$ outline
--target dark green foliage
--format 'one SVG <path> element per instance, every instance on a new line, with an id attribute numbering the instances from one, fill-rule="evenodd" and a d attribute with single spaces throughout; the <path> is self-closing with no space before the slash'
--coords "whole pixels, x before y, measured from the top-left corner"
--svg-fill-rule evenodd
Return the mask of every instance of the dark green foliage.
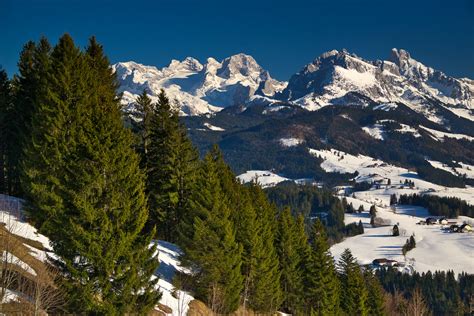
<path id="1" fill-rule="evenodd" d="M 399 230 L 399 229 L 398 225 L 395 224 L 392 229 L 392 236 L 398 236 L 400 235 Z"/>
<path id="2" fill-rule="evenodd" d="M 46 38 L 42 37 L 38 44 L 31 41 L 25 44 L 21 53 L 18 65 L 19 74 L 13 79 L 13 88 L 14 92 L 12 98 L 13 103 L 9 114 L 8 157 L 9 164 L 8 169 L 8 192 L 13 195 L 22 196 L 22 189 L 20 183 L 20 174 L 24 148 L 31 138 L 31 128 L 33 115 L 38 111 L 39 102 L 47 93 L 46 89 L 48 77 L 47 75 L 50 67 L 50 59 L 51 47 Z"/>
<path id="3" fill-rule="evenodd" d="M 67 304 L 70 310 L 76 313 L 89 313 L 115 315 L 130 313 L 142 314 L 148 312 L 158 301 L 161 294 L 154 289 L 156 282 L 150 279 L 158 265 L 154 247 L 149 247 L 151 236 L 141 234 L 148 215 L 144 190 L 144 176 L 139 168 L 139 160 L 132 148 L 132 135 L 123 125 L 116 91 L 117 83 L 100 45 L 92 38 L 84 55 L 75 45 L 68 34 L 62 36 L 51 54 L 51 66 L 46 79 L 46 93 L 40 95 L 32 122 L 31 139 L 26 148 L 22 179 L 28 203 L 28 213 L 43 234 L 50 238 L 55 253 L 60 259 L 54 261 L 62 273 L 63 278 L 61 284 L 67 294 Z"/>
<path id="4" fill-rule="evenodd" d="M 182 223 L 184 218 L 192 206 L 192 197 L 195 187 L 198 164 L 198 155 L 191 142 L 187 137 L 185 128 L 179 122 L 178 112 L 173 109 L 163 89 L 159 94 L 157 103 L 153 106 L 151 113 L 145 113 L 142 132 L 143 144 L 144 163 L 147 175 L 147 189 L 149 197 L 150 220 L 148 224 L 149 229 L 156 225 L 160 237 L 168 241 L 174 242 L 178 241 L 178 228 Z M 150 106 L 145 94 L 139 100 L 145 108 Z"/>
<path id="5" fill-rule="evenodd" d="M 368 293 L 367 305 L 368 309 L 368 315 L 373 316 L 381 316 L 385 315 L 384 306 L 384 291 L 378 279 L 375 275 L 374 272 L 369 269 L 364 269 L 364 277 L 366 286 Z"/>
<path id="6" fill-rule="evenodd" d="M 416 246 L 416 242 L 413 235 L 412 235 L 406 242 L 404 246 L 402 247 L 402 251 L 403 255 L 406 255 L 407 252 L 415 248 Z"/>
<path id="7" fill-rule="evenodd" d="M 434 315 L 469 315 L 470 309 L 472 305 L 472 297 L 474 297 L 474 276 L 471 274 L 459 274 L 457 279 L 452 271 L 445 272 L 441 271 L 422 273 L 415 272 L 410 274 L 400 272 L 395 269 L 389 268 L 376 271 L 377 276 L 384 289 L 392 294 L 399 290 L 405 297 L 409 299 L 416 288 L 420 288 L 427 305 Z"/>
<path id="8" fill-rule="evenodd" d="M 285 208 L 280 214 L 278 222 L 277 237 L 276 243 L 279 259 L 281 275 L 280 282 L 283 295 L 282 307 L 284 311 L 298 315 L 304 313 L 305 293 L 304 285 L 305 269 L 304 271 L 305 258 L 310 255 L 310 249 L 304 229 L 303 217 L 299 216 L 297 220 L 292 216 L 289 208 Z"/>
<path id="9" fill-rule="evenodd" d="M 312 228 L 310 236 L 311 252 L 307 259 L 306 265 L 305 290 L 307 297 L 307 305 L 313 315 L 337 315 L 339 310 L 339 284 L 333 259 L 329 251 L 329 246 L 324 227 L 320 221 L 316 220 Z"/>
<path id="10" fill-rule="evenodd" d="M 201 172 L 198 182 L 198 188 L 193 220 L 193 236 L 184 246 L 184 252 L 183 263 L 193 268 L 194 274 L 194 287 L 197 297 L 203 300 L 214 311 L 220 313 L 230 313 L 238 308 L 240 301 L 240 295 L 243 284 L 243 278 L 241 274 L 242 254 L 242 246 L 235 241 L 235 230 L 230 219 L 230 212 L 229 201 L 220 186 L 217 165 L 212 155 L 208 154 L 202 163 Z"/>
<path id="11" fill-rule="evenodd" d="M 356 260 L 352 255 L 349 249 L 346 249 L 342 254 L 338 263 L 338 269 L 341 286 L 341 295 L 340 297 L 341 307 L 344 312 L 349 315 L 369 315 L 368 298 L 368 293 L 362 272 L 361 267 L 357 264 Z"/>
<path id="12" fill-rule="evenodd" d="M 10 164 L 10 154 L 12 145 L 11 140 L 12 135 L 11 134 L 13 128 L 11 122 L 12 122 L 11 118 L 12 110 L 11 85 L 6 72 L 0 68 L 0 193 L 7 194 L 11 192 L 10 177 L 11 177 L 10 172 L 11 171 Z"/>
<path id="13" fill-rule="evenodd" d="M 360 223 L 352 223 L 345 226 L 344 231 L 344 235 L 349 237 L 357 235 L 362 234 L 364 233 L 364 229 L 363 225 L 361 221 L 358 222 Z"/>
<path id="14" fill-rule="evenodd" d="M 256 211 L 258 242 L 255 248 L 255 275 L 250 285 L 249 294 L 249 304 L 251 308 L 257 312 L 275 312 L 281 304 L 282 300 L 282 294 L 280 286 L 280 280 L 281 272 L 279 269 L 279 263 L 277 251 L 275 245 L 277 225 L 276 216 L 277 214 L 276 207 L 270 203 L 262 189 L 254 183 L 251 187 L 251 197 Z"/>
<path id="15" fill-rule="evenodd" d="M 396 194 L 392 194 L 390 197 L 390 205 L 394 205 L 397 204 L 398 200 Z"/>
<path id="16" fill-rule="evenodd" d="M 331 244 L 341 241 L 347 232 L 354 233 L 351 226 L 347 229 L 344 223 L 344 214 L 346 210 L 351 204 L 347 205 L 347 199 L 341 200 L 334 195 L 332 191 L 327 189 L 309 185 L 298 185 L 294 183 L 281 183 L 275 187 L 266 189 L 266 192 L 270 200 L 282 209 L 287 206 L 290 207 L 292 214 L 303 214 L 308 230 L 315 218 L 320 218 L 326 226 L 326 233 Z"/>
<path id="17" fill-rule="evenodd" d="M 370 208 L 369 212 L 370 218 L 370 224 L 373 226 L 371 227 L 375 227 L 375 219 L 377 215 L 377 211 L 375 205 L 372 205 Z"/>
<path id="18" fill-rule="evenodd" d="M 460 215 L 474 217 L 474 206 L 470 205 L 465 201 L 455 197 L 441 197 L 433 195 L 423 195 L 413 194 L 411 195 L 401 195 L 399 199 L 399 204 L 404 204 L 420 206 L 427 208 L 431 215 L 439 216 L 443 216 L 447 217 L 456 218 Z"/>

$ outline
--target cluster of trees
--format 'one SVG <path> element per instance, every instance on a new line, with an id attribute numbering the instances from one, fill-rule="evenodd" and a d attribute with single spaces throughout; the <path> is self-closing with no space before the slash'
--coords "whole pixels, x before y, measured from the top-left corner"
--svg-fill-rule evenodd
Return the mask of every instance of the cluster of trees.
<path id="1" fill-rule="evenodd" d="M 416 242 L 413 235 L 406 241 L 406 242 L 402 248 L 402 252 L 404 256 L 405 256 L 407 252 L 415 248 L 416 246 Z"/>
<path id="2" fill-rule="evenodd" d="M 353 206 L 347 203 L 347 199 L 343 198 L 342 200 L 335 196 L 331 190 L 310 185 L 299 185 L 292 182 L 283 182 L 276 186 L 265 190 L 270 201 L 276 204 L 279 209 L 290 207 L 292 214 L 297 215 L 301 214 L 305 220 L 307 230 L 309 230 L 314 218 L 321 218 L 325 225 L 330 244 L 337 243 L 347 236 L 352 236 L 357 233 L 364 230 L 361 224 L 358 229 L 354 229 L 354 224 L 350 224 L 347 228 L 344 222 L 344 216 L 345 212 L 352 213 L 356 212 Z M 362 206 L 356 211 L 360 213 L 364 211 Z"/>
<path id="3" fill-rule="evenodd" d="M 57 257 L 51 258 L 49 262 L 60 275 L 57 282 L 67 302 L 65 309 L 75 313 L 120 314 L 129 313 L 145 313 L 158 302 L 161 293 L 155 289 L 157 280 L 150 279 L 159 264 L 154 246 L 150 247 L 152 235 L 143 233 L 149 216 L 145 188 L 145 175 L 139 166 L 140 158 L 134 149 L 134 136 L 124 125 L 117 91 L 118 83 L 100 44 L 92 37 L 85 50 L 80 50 L 66 33 L 53 48 L 44 37 L 38 43 L 28 42 L 21 51 L 18 75 L 6 83 L 2 82 L 2 95 L 7 95 L 7 104 L 2 97 L 1 120 L 2 133 L 1 188 L 2 192 L 23 197 L 29 220 L 49 239 Z"/>
<path id="4" fill-rule="evenodd" d="M 433 195 L 422 195 L 416 194 L 406 195 L 406 194 L 400 196 L 398 200 L 399 204 L 415 205 L 427 208 L 431 215 L 439 216 L 443 216 L 447 217 L 456 218 L 460 215 L 465 216 L 474 217 L 474 206 L 470 205 L 465 201 L 455 197 L 441 197 Z"/>
<path id="5" fill-rule="evenodd" d="M 422 273 L 415 272 L 411 274 L 400 272 L 392 268 L 376 270 L 377 276 L 385 290 L 390 293 L 396 298 L 399 297 L 397 306 L 393 306 L 403 314 L 417 315 L 410 312 L 410 302 L 415 295 L 421 294 L 422 299 L 433 315 L 470 315 L 472 312 L 472 305 L 474 301 L 474 276 L 471 274 L 459 274 L 457 278 L 452 271 L 445 272 L 441 271 Z M 426 311 L 425 315 L 430 314 Z"/>

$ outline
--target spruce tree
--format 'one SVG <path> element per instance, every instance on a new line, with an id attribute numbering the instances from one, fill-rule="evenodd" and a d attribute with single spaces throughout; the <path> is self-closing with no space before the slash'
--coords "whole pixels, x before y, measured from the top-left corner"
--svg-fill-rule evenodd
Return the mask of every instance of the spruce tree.
<path id="1" fill-rule="evenodd" d="M 9 138 L 9 161 L 11 162 L 9 168 L 9 190 L 10 194 L 21 196 L 22 192 L 20 181 L 21 164 L 23 160 L 23 152 L 26 146 L 31 141 L 31 129 L 33 117 L 38 110 L 40 100 L 45 97 L 47 92 L 46 88 L 48 85 L 48 73 L 50 69 L 51 60 L 50 62 L 51 47 L 47 39 L 42 37 L 37 45 L 31 41 L 25 44 L 21 53 L 18 65 L 19 74 L 14 79 L 14 86 L 15 92 L 12 113 L 10 117 L 12 127 Z"/>
<path id="2" fill-rule="evenodd" d="M 280 285 L 281 270 L 279 272 L 279 263 L 275 243 L 277 225 L 276 216 L 276 207 L 269 202 L 267 196 L 257 184 L 253 183 L 251 187 L 252 200 L 256 211 L 257 219 L 257 230 L 259 238 L 256 240 L 261 242 L 255 246 L 255 276 L 251 283 L 249 305 L 257 312 L 266 313 L 275 311 L 280 307 L 282 300 L 282 295 Z"/>
<path id="3" fill-rule="evenodd" d="M 144 168 L 146 168 L 147 162 L 147 157 L 149 149 L 150 137 L 151 124 L 151 120 L 153 112 L 153 104 L 151 99 L 147 94 L 146 90 L 143 90 L 142 94 L 137 97 L 136 102 L 136 107 L 139 112 L 143 114 L 142 120 L 140 123 L 140 138 L 139 151 L 142 158 L 142 164 Z"/>
<path id="4" fill-rule="evenodd" d="M 0 193 L 9 194 L 9 188 L 8 184 L 9 174 L 9 153 L 11 146 L 11 132 L 12 128 L 11 121 L 11 86 L 6 71 L 0 67 Z"/>
<path id="5" fill-rule="evenodd" d="M 339 308 L 339 287 L 338 280 L 333 259 L 329 251 L 329 247 L 324 227 L 318 218 L 314 223 L 310 234 L 311 252 L 308 259 L 306 275 L 306 289 L 308 306 L 311 310 L 311 315 L 334 315 L 338 314 Z"/>
<path id="6" fill-rule="evenodd" d="M 368 315 L 369 310 L 367 304 L 368 293 L 362 273 L 361 268 L 356 261 L 349 249 L 346 249 L 342 254 L 338 263 L 338 267 L 341 285 L 341 295 L 340 297 L 341 307 L 344 312 L 349 315 Z"/>
<path id="7" fill-rule="evenodd" d="M 192 208 L 192 199 L 195 188 L 198 163 L 198 153 L 187 136 L 185 127 L 179 121 L 178 112 L 173 109 L 163 89 L 158 96 L 158 102 L 154 105 L 150 120 L 150 127 L 147 133 L 148 142 L 145 157 L 145 165 L 147 176 L 147 187 L 149 195 L 150 221 L 148 226 L 157 225 L 160 237 L 168 241 L 174 242 L 178 240 L 179 227 L 183 224 L 184 219 Z"/>
<path id="8" fill-rule="evenodd" d="M 367 303 L 368 311 L 368 315 L 373 316 L 381 316 L 385 315 L 384 306 L 384 291 L 380 283 L 372 270 L 368 269 L 364 269 L 364 277 L 368 294 Z"/>
<path id="9" fill-rule="evenodd" d="M 305 246 L 300 243 L 307 243 L 307 239 L 301 236 L 301 232 L 289 208 L 285 208 L 279 217 L 276 243 L 279 259 L 281 275 L 280 279 L 283 298 L 282 306 L 285 311 L 294 314 L 302 314 L 304 310 L 304 286 L 303 279 L 304 275 L 303 262 L 304 256 L 309 253 L 304 251 Z"/>
<path id="10" fill-rule="evenodd" d="M 132 135 L 123 125 L 116 90 L 117 84 L 107 59 L 95 39 L 91 39 L 87 52 L 83 54 L 74 44 L 72 38 L 67 34 L 62 36 L 51 54 L 51 66 L 48 76 L 47 93 L 39 99 L 37 111 L 32 119 L 32 138 L 25 153 L 23 181 L 28 200 L 28 212 L 42 232 L 50 238 L 55 254 L 60 258 L 52 261 L 62 272 L 62 285 L 67 295 L 69 310 L 78 313 L 118 315 L 129 313 L 142 314 L 148 312 L 158 301 L 160 294 L 154 288 L 157 282 L 150 279 L 157 267 L 156 247 L 149 247 L 152 237 L 141 234 L 148 215 L 144 190 L 144 174 L 140 171 L 138 157 L 132 148 Z"/>
<path id="11" fill-rule="evenodd" d="M 242 246 L 235 241 L 235 229 L 230 219 L 230 212 L 229 201 L 220 187 L 217 166 L 211 155 L 207 154 L 203 161 L 197 183 L 199 191 L 196 191 L 195 210 L 193 221 L 193 236 L 183 247 L 184 253 L 182 260 L 183 264 L 192 268 L 196 296 L 204 301 L 215 313 L 229 313 L 234 311 L 239 307 L 243 278 L 241 274 L 242 254 Z"/>

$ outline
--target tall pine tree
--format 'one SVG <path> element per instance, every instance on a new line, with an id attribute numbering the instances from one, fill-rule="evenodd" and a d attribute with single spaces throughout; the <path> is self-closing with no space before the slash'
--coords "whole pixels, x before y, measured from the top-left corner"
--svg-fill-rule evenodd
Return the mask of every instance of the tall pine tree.
<path id="1" fill-rule="evenodd" d="M 311 315 L 334 315 L 338 314 L 339 308 L 339 287 L 338 280 L 333 259 L 329 251 L 329 247 L 324 227 L 318 218 L 313 224 L 310 236 L 311 252 L 307 260 L 306 269 L 306 290 L 308 306 L 311 310 Z"/>
<path id="2" fill-rule="evenodd" d="M 150 226 L 157 225 L 160 237 L 168 241 L 174 242 L 178 240 L 179 227 L 182 223 L 187 213 L 191 211 L 193 192 L 195 188 L 198 163 L 198 153 L 187 136 L 185 127 L 179 122 L 178 112 L 173 109 L 163 89 L 158 96 L 158 101 L 153 108 L 150 119 L 149 131 L 145 132 L 147 136 L 145 159 L 145 165 L 147 176 L 147 188 L 149 196 L 150 220 Z"/>
<path id="3" fill-rule="evenodd" d="M 9 192 L 9 164 L 10 164 L 9 157 L 9 152 L 11 148 L 11 128 L 12 130 L 11 121 L 11 90 L 10 83 L 6 71 L 0 68 L 0 193 L 8 194 Z"/>
<path id="4" fill-rule="evenodd" d="M 29 213 L 44 234 L 48 236 L 59 259 L 54 261 L 63 275 L 62 285 L 68 296 L 69 309 L 77 313 L 89 313 L 115 315 L 130 313 L 142 314 L 153 308 L 161 295 L 154 289 L 156 281 L 149 280 L 159 264 L 155 255 L 156 247 L 149 247 L 152 237 L 141 234 L 148 217 L 144 188 L 144 174 L 140 171 L 138 157 L 132 148 L 132 135 L 122 124 L 119 102 L 116 93 L 117 83 L 100 45 L 92 38 L 84 55 L 75 45 L 67 33 L 59 41 L 52 53 L 51 67 L 48 77 L 47 93 L 39 99 L 37 112 L 32 121 L 32 137 L 25 154 L 23 181 L 27 195 Z"/>
<path id="5" fill-rule="evenodd" d="M 48 74 L 51 64 L 51 46 L 46 38 L 42 37 L 37 45 L 31 41 L 25 44 L 21 53 L 18 65 L 19 74 L 15 77 L 14 82 L 15 90 L 14 105 L 12 109 L 11 124 L 13 127 L 9 138 L 10 142 L 9 158 L 10 162 L 9 173 L 9 188 L 10 194 L 18 195 L 22 195 L 22 188 L 20 182 L 21 164 L 23 160 L 23 152 L 26 146 L 31 140 L 31 131 L 33 117 L 38 110 L 39 102 L 46 97 L 48 82 Z"/>
<path id="6" fill-rule="evenodd" d="M 345 249 L 340 258 L 338 265 L 339 274 L 341 282 L 341 307 L 344 312 L 350 315 L 368 315 L 369 311 L 367 299 L 368 299 L 368 294 L 362 273 L 361 268 L 352 254 L 349 249 Z"/>
<path id="7" fill-rule="evenodd" d="M 282 306 L 285 311 L 294 314 L 299 315 L 304 312 L 304 271 L 304 266 L 303 264 L 304 256 L 310 253 L 305 249 L 308 242 L 306 236 L 301 237 L 301 227 L 299 227 L 289 208 L 285 208 L 279 217 L 276 243 L 278 252 L 280 266 L 281 276 L 280 280 L 283 297 L 283 301 Z M 303 227 L 303 234 L 305 234 Z"/>
<path id="8" fill-rule="evenodd" d="M 256 241 L 258 242 L 255 247 L 255 276 L 251 283 L 250 290 L 249 306 L 253 308 L 256 312 L 266 313 L 276 311 L 280 306 L 283 299 L 280 284 L 281 271 L 279 271 L 279 264 L 277 252 L 275 245 L 277 224 L 277 216 L 276 207 L 269 202 L 267 197 L 261 188 L 257 184 L 253 183 L 251 187 L 251 198 L 255 207 L 257 223 L 257 233 L 259 237 Z"/>
<path id="9" fill-rule="evenodd" d="M 196 296 L 206 302 L 215 313 L 229 313 L 234 311 L 239 307 L 243 278 L 241 274 L 242 254 L 242 246 L 235 241 L 235 229 L 230 219 L 230 211 L 229 202 L 221 188 L 216 163 L 210 153 L 205 158 L 200 171 L 197 194 L 194 213 L 191 239 L 186 242 L 184 249 L 183 264 L 192 267 Z"/>

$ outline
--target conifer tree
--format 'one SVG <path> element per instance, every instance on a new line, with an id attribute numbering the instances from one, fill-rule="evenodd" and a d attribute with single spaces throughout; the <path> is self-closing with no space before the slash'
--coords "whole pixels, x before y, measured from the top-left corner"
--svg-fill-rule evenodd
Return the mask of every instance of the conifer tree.
<path id="1" fill-rule="evenodd" d="M 329 247 L 324 227 L 318 218 L 313 225 L 310 237 L 311 249 L 311 253 L 307 265 L 306 278 L 306 291 L 308 299 L 307 301 L 311 310 L 311 315 L 336 315 L 339 310 L 339 287 L 338 280 L 333 259 L 329 251 Z"/>
<path id="2" fill-rule="evenodd" d="M 32 139 L 26 148 L 22 182 L 27 193 L 29 214 L 43 233 L 50 238 L 55 253 L 60 258 L 53 261 L 62 273 L 63 278 L 61 284 L 68 296 L 68 308 L 76 313 L 89 313 L 114 315 L 130 313 L 141 314 L 148 312 L 158 301 L 160 294 L 154 289 L 156 281 L 149 280 L 159 264 L 155 255 L 156 247 L 149 247 L 151 236 L 142 235 L 142 231 L 148 215 L 144 190 L 144 176 L 139 167 L 139 158 L 133 150 L 131 133 L 123 125 L 116 90 L 117 84 L 101 46 L 92 38 L 85 55 L 75 46 L 71 37 L 67 34 L 62 36 L 51 54 L 51 66 L 48 76 L 47 93 L 39 99 L 37 111 L 32 119 Z"/>
<path id="3" fill-rule="evenodd" d="M 10 83 L 6 71 L 0 67 L 0 193 L 9 194 L 9 189 L 8 182 L 10 169 L 9 152 L 11 148 L 11 133 L 12 127 L 11 122 L 11 96 L 10 89 L 11 91 Z"/>
<path id="4" fill-rule="evenodd" d="M 167 241 L 175 242 L 178 238 L 179 227 L 182 223 L 186 214 L 192 210 L 192 198 L 195 187 L 198 164 L 198 153 L 187 136 L 185 127 L 179 122 L 178 112 L 172 109 L 170 102 L 163 89 L 158 96 L 158 102 L 154 105 L 150 120 L 150 131 L 146 132 L 148 137 L 146 157 L 147 187 L 149 195 L 149 206 L 151 214 L 149 226 L 157 225 L 160 236 Z"/>
<path id="5" fill-rule="evenodd" d="M 241 274 L 242 254 L 242 246 L 235 241 L 235 230 L 230 219 L 230 211 L 229 202 L 220 186 L 216 164 L 211 154 L 207 154 L 202 165 L 198 179 L 199 190 L 195 202 L 195 215 L 193 219 L 193 235 L 191 240 L 184 245 L 184 255 L 182 259 L 183 264 L 191 267 L 194 272 L 194 285 L 197 297 L 205 301 L 212 310 L 217 313 L 229 313 L 234 311 L 239 307 L 243 278 Z"/>
<path id="6" fill-rule="evenodd" d="M 349 249 L 346 249 L 342 254 L 338 263 L 338 267 L 341 285 L 341 295 L 340 297 L 341 307 L 344 312 L 349 315 L 368 315 L 369 310 L 367 304 L 368 292 L 364 280 L 361 269 Z"/>
<path id="7" fill-rule="evenodd" d="M 9 170 L 9 190 L 10 194 L 21 196 L 23 191 L 20 182 L 21 165 L 23 158 L 23 152 L 26 146 L 30 142 L 31 136 L 31 132 L 32 118 L 38 110 L 40 100 L 45 97 L 47 92 L 46 88 L 48 84 L 48 73 L 50 69 L 51 60 L 50 62 L 51 47 L 47 39 L 43 36 L 37 45 L 31 41 L 25 44 L 21 53 L 18 65 L 19 74 L 15 77 L 14 82 L 15 93 L 13 102 L 12 113 L 10 117 L 12 128 L 9 138 L 10 143 L 9 158 L 10 163 Z"/>
<path id="8" fill-rule="evenodd" d="M 384 306 L 384 292 L 382 287 L 376 276 L 374 274 L 370 269 L 364 269 L 364 277 L 368 294 L 367 303 L 368 311 L 368 315 L 373 316 L 381 316 L 385 315 Z"/>
<path id="9" fill-rule="evenodd" d="M 303 257 L 309 253 L 304 251 L 305 247 L 301 243 L 307 243 L 307 238 L 301 238 L 300 232 L 294 217 L 293 217 L 289 208 L 285 208 L 279 217 L 276 243 L 278 252 L 280 266 L 281 276 L 280 280 L 283 297 L 283 301 L 282 306 L 285 311 L 294 314 L 301 314 L 304 310 L 304 286 L 303 279 L 304 275 L 303 264 Z"/>
<path id="10" fill-rule="evenodd" d="M 251 195 L 257 215 L 257 230 L 260 243 L 255 248 L 255 277 L 252 281 L 250 292 L 249 304 L 255 311 L 263 313 L 272 312 L 276 311 L 280 306 L 282 301 L 282 295 L 280 285 L 281 272 L 279 270 L 279 263 L 275 243 L 277 225 L 276 216 L 276 207 L 269 202 L 267 197 L 261 188 L 254 182 L 251 186 Z"/>
<path id="11" fill-rule="evenodd" d="M 146 160 L 148 155 L 150 139 L 151 121 L 153 113 L 153 106 L 151 98 L 147 94 L 146 90 L 143 90 L 142 94 L 137 97 L 136 102 L 136 107 L 139 112 L 143 113 L 143 117 L 140 125 L 141 129 L 140 134 L 140 147 L 139 151 L 142 157 L 143 167 L 146 168 L 147 162 Z"/>

